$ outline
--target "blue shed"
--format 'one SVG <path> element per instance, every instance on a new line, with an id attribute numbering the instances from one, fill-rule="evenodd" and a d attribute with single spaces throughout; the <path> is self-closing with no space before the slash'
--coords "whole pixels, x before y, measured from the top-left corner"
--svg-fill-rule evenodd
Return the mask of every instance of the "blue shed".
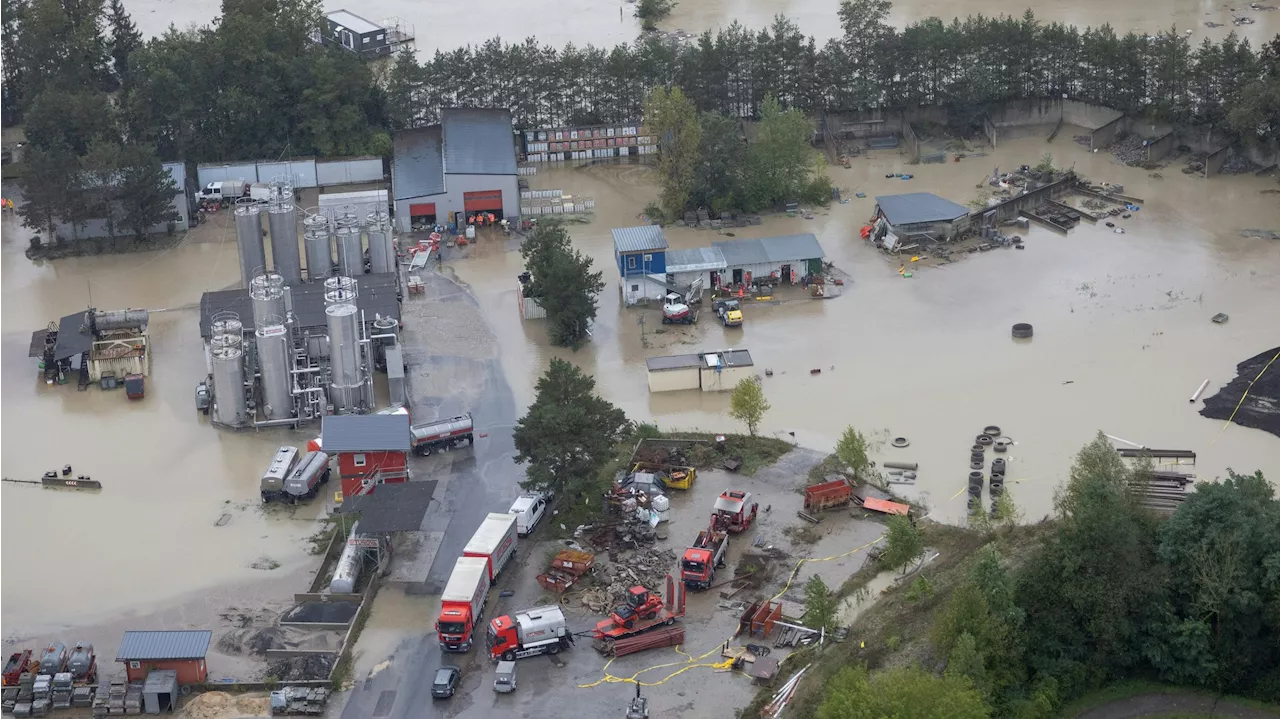
<path id="1" fill-rule="evenodd" d="M 612 229 L 616 264 L 622 279 L 622 291 L 625 304 L 629 305 L 648 299 L 661 299 L 667 291 L 666 280 L 667 265 L 666 258 L 667 242 L 660 226 L 653 225 L 625 228 Z"/>

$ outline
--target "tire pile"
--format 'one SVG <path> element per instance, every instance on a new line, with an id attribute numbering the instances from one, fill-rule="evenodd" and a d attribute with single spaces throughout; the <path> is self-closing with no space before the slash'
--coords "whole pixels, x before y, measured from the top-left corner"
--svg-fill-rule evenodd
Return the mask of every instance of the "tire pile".
<path id="1" fill-rule="evenodd" d="M 1010 439 L 1003 436 L 1000 427 L 992 425 L 985 427 L 982 433 L 976 436 L 970 455 L 970 471 L 968 479 L 968 509 L 972 514 L 981 508 L 983 486 L 986 481 L 986 476 L 983 471 L 986 466 L 986 451 L 989 447 L 994 454 L 1003 454 L 1012 443 Z M 1006 460 L 1002 457 L 995 457 L 991 463 L 989 490 L 989 495 L 992 501 L 991 512 L 995 513 L 997 499 L 1004 494 Z"/>

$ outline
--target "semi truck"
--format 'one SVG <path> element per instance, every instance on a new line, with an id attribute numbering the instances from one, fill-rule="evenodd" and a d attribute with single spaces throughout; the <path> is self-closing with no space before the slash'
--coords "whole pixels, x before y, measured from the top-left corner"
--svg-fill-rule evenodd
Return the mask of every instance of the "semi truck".
<path id="1" fill-rule="evenodd" d="M 715 529 L 714 523 L 707 529 L 699 532 L 694 544 L 685 551 L 681 563 L 681 579 L 689 590 L 704 590 L 710 587 L 714 579 L 716 568 L 723 566 L 725 553 L 728 545 L 728 532 Z"/>
<path id="2" fill-rule="evenodd" d="M 263 202 L 270 200 L 271 194 L 270 187 L 264 183 L 247 183 L 242 180 L 226 180 L 218 182 L 212 182 L 202 188 L 197 199 L 203 202 L 212 202 L 220 204 L 246 197 Z"/>
<path id="3" fill-rule="evenodd" d="M 447 450 L 455 447 L 465 440 L 470 445 L 474 443 L 473 425 L 472 416 L 469 413 L 455 417 L 410 426 L 412 450 L 420 456 L 428 456 L 434 451 Z"/>
<path id="4" fill-rule="evenodd" d="M 441 646 L 447 651 L 467 652 L 471 649 L 475 629 L 483 616 L 484 606 L 491 583 L 486 558 L 464 556 L 458 559 L 442 594 L 440 614 L 435 626 Z"/>
<path id="5" fill-rule="evenodd" d="M 517 515 L 506 513 L 489 513 L 464 548 L 463 557 L 470 557 L 484 560 L 489 581 L 492 582 L 516 553 L 517 537 Z"/>
<path id="6" fill-rule="evenodd" d="M 503 615 L 491 621 L 488 630 L 488 644 L 491 659 L 507 661 L 544 654 L 556 654 L 562 649 L 568 648 L 573 642 L 572 634 L 568 630 L 564 614 L 558 605 L 548 605 L 527 610 L 511 616 Z"/>
<path id="7" fill-rule="evenodd" d="M 277 451 L 260 481 L 260 493 L 262 502 L 267 503 L 283 495 L 285 481 L 293 472 L 298 463 L 299 453 L 297 447 L 287 446 L 280 446 Z"/>

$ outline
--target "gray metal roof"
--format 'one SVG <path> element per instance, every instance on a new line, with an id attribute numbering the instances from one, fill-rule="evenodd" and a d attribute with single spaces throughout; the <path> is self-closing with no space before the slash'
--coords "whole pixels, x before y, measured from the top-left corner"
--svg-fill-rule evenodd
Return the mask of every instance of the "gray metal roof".
<path id="1" fill-rule="evenodd" d="M 880 210 L 891 225 L 900 225 L 953 220 L 969 213 L 968 208 L 933 194 L 920 192 L 875 197 Z"/>
<path id="2" fill-rule="evenodd" d="M 172 692 L 177 690 L 177 670 L 167 670 L 151 669 L 145 679 L 143 692 L 149 694 L 163 693 Z"/>
<path id="3" fill-rule="evenodd" d="M 357 276 L 358 291 L 356 302 L 357 308 L 364 312 L 365 322 L 372 323 L 376 315 L 398 319 L 401 315 L 400 303 L 397 297 L 396 273 L 377 273 Z M 253 331 L 252 304 L 245 289 L 205 292 L 201 298 L 199 328 L 203 338 L 208 339 L 211 335 L 212 316 L 223 310 L 235 312 L 246 331 Z M 300 329 L 327 328 L 323 282 L 313 282 L 290 286 L 294 313 Z"/>
<path id="4" fill-rule="evenodd" d="M 325 453 L 371 451 L 408 451 L 410 447 L 410 425 L 408 415 L 402 414 L 383 415 L 372 414 L 368 415 L 330 415 L 323 418 L 321 441 Z"/>
<path id="5" fill-rule="evenodd" d="M 669 249 L 666 253 L 666 272 L 670 274 L 726 269 L 727 264 L 725 258 L 721 250 L 716 247 L 703 247 L 687 249 Z"/>
<path id="6" fill-rule="evenodd" d="M 60 318 L 58 334 L 55 346 L 55 360 L 63 360 L 87 352 L 91 349 L 94 339 L 87 326 L 87 310 Z"/>
<path id="7" fill-rule="evenodd" d="M 339 9 L 326 14 L 326 17 L 337 24 L 353 32 L 360 34 L 365 34 L 383 29 L 383 27 L 361 17 L 345 9 Z"/>
<path id="8" fill-rule="evenodd" d="M 437 480 L 430 480 L 379 485 L 374 493 L 345 497 L 341 508 L 342 512 L 361 512 L 359 522 L 360 532 L 374 534 L 423 530 L 423 521 L 437 485 Z"/>
<path id="9" fill-rule="evenodd" d="M 722 359 L 724 366 L 731 367 L 753 366 L 754 363 L 748 350 L 729 350 L 721 353 Z"/>
<path id="10" fill-rule="evenodd" d="M 714 242 L 713 247 L 720 249 L 728 267 L 821 259 L 825 254 L 813 233 L 761 238 L 750 238 L 726 241 Z"/>
<path id="11" fill-rule="evenodd" d="M 701 367 L 701 355 L 695 354 L 676 355 L 645 358 L 647 370 L 651 372 L 680 369 L 697 368 Z"/>
<path id="12" fill-rule="evenodd" d="M 392 189 L 394 200 L 402 200 L 445 193 L 443 154 L 440 125 L 434 125 L 429 127 L 405 131 L 396 134 L 393 141 Z"/>
<path id="13" fill-rule="evenodd" d="M 659 250 L 665 250 L 668 246 L 661 227 L 656 225 L 646 225 L 637 227 L 621 228 L 615 228 L 611 230 L 614 243 L 615 253 L 644 252 Z"/>
<path id="14" fill-rule="evenodd" d="M 205 657 L 211 638 L 211 630 L 167 630 L 163 631 L 125 631 L 116 656 L 116 661 L 178 659 L 200 659 Z"/>
<path id="15" fill-rule="evenodd" d="M 449 174 L 515 175 L 517 171 L 515 141 L 511 113 L 506 109 L 446 108 L 442 112 L 444 159 L 444 171 Z"/>

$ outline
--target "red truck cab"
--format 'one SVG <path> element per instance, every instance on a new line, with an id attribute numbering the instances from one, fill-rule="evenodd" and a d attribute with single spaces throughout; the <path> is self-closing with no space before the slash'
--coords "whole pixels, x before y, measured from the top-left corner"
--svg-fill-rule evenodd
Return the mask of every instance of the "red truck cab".
<path id="1" fill-rule="evenodd" d="M 483 615 L 484 606 L 490 586 L 487 560 L 483 558 L 463 557 L 458 560 L 442 594 L 440 614 L 435 626 L 441 646 L 448 651 L 468 652 L 473 644 L 475 631 Z"/>

